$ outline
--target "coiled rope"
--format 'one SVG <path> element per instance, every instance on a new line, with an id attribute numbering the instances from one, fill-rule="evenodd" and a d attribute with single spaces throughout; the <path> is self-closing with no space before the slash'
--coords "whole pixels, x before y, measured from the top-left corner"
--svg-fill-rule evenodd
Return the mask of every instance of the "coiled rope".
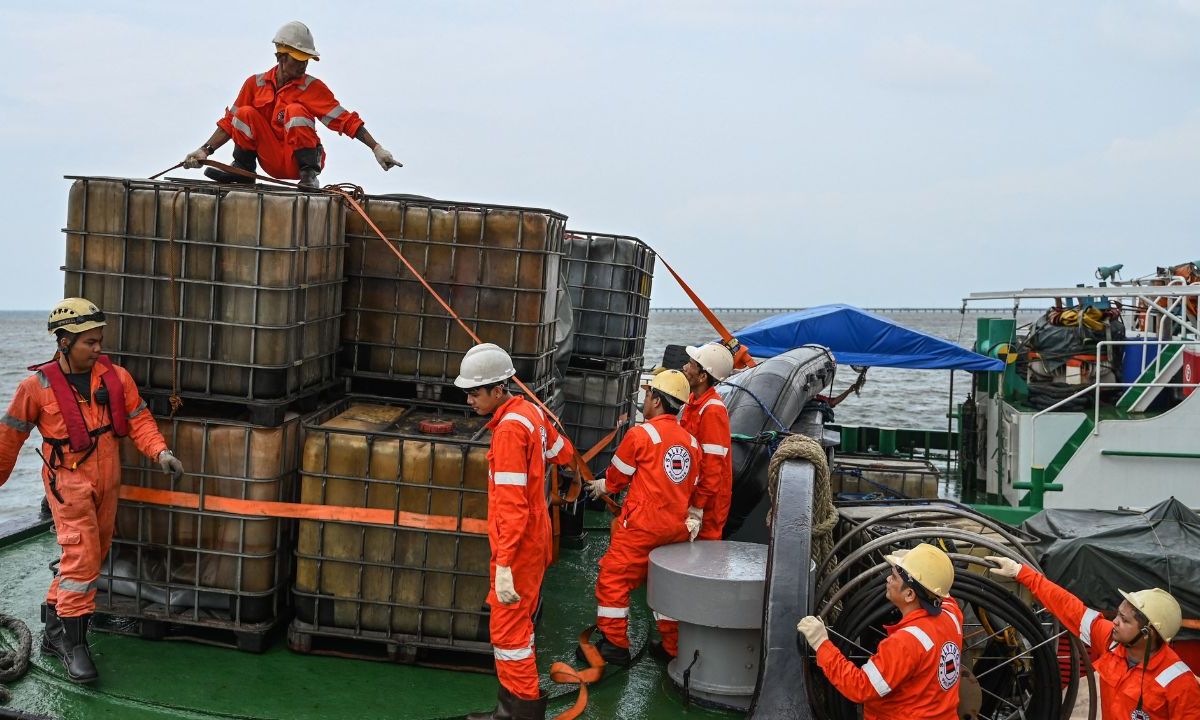
<path id="1" fill-rule="evenodd" d="M 28 672 L 32 648 L 32 634 L 24 622 L 12 616 L 0 613 L 0 627 L 6 628 L 17 636 L 17 647 L 13 649 L 0 651 L 0 704 L 7 704 L 11 699 L 11 692 L 5 685 L 18 680 Z"/>
<path id="2" fill-rule="evenodd" d="M 813 491 L 812 552 L 812 558 L 819 564 L 833 552 L 833 530 L 838 520 L 838 514 L 832 500 L 828 460 L 824 448 L 816 441 L 804 435 L 796 434 L 784 438 L 770 460 L 768 468 L 769 490 L 772 506 L 774 505 L 781 467 L 785 461 L 797 459 L 809 461 L 817 471 Z"/>

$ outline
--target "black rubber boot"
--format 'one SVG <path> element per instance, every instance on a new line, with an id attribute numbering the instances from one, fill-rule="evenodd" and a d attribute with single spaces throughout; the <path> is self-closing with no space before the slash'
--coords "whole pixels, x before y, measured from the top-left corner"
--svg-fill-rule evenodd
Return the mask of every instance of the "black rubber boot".
<path id="1" fill-rule="evenodd" d="M 653 640 L 649 647 L 650 653 L 654 658 L 662 662 L 668 663 L 675 658 L 666 649 L 661 640 Z"/>
<path id="2" fill-rule="evenodd" d="M 501 684 L 498 691 L 497 707 L 493 711 L 481 713 L 473 713 L 466 716 L 466 720 L 514 720 L 518 717 L 515 713 L 515 703 L 522 702 L 516 697 Z M 544 714 L 544 703 L 543 705 L 543 716 Z"/>
<path id="3" fill-rule="evenodd" d="M 619 647 L 612 643 L 605 637 L 601 635 L 600 639 L 595 642 L 594 646 L 599 652 L 606 663 L 617 665 L 625 667 L 630 665 L 631 661 L 631 654 L 629 649 Z M 581 647 L 577 647 L 575 653 L 577 660 L 586 665 L 588 661 Z"/>
<path id="4" fill-rule="evenodd" d="M 297 150 L 293 153 L 300 171 L 299 185 L 301 189 L 310 190 L 318 190 L 319 186 L 317 177 L 321 170 L 321 145 L 314 148 L 306 148 Z"/>
<path id="5" fill-rule="evenodd" d="M 60 618 L 64 631 L 64 642 L 65 652 L 63 662 L 70 680 L 77 683 L 88 683 L 97 679 L 98 673 L 92 660 L 87 642 L 87 634 L 92 615 L 88 614 L 83 616 L 66 618 Z"/>
<path id="6" fill-rule="evenodd" d="M 514 697 L 512 707 L 512 716 L 513 720 L 545 720 L 548 700 L 544 695 L 534 700 L 528 700 Z"/>
<path id="7" fill-rule="evenodd" d="M 45 625 L 41 648 L 43 652 L 56 656 L 62 662 L 66 663 L 65 630 L 61 621 L 57 614 L 55 606 L 48 603 L 42 603 L 42 618 Z"/>
<path id="8" fill-rule="evenodd" d="M 253 173 L 257 173 L 257 153 L 253 150 L 234 146 L 232 167 Z M 205 169 L 204 174 L 211 179 L 220 183 L 245 184 L 254 184 L 255 180 L 250 178 L 209 167 Z"/>

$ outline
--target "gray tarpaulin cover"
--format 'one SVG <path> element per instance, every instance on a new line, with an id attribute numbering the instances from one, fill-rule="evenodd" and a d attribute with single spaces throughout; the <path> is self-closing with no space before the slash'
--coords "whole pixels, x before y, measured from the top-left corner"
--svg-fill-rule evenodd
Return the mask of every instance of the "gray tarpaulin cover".
<path id="1" fill-rule="evenodd" d="M 1022 525 L 1022 529 L 1042 539 L 1032 549 L 1048 577 L 1080 598 L 1089 606 L 1105 612 L 1114 611 L 1122 601 L 1117 589 L 1132 591 L 1155 587 L 1166 589 L 1180 602 L 1184 618 L 1200 618 L 1200 517 L 1177 499 L 1171 498 L 1143 512 L 1051 509 L 1034 516 Z M 1183 630 L 1178 637 L 1187 639 L 1200 638 L 1200 632 Z"/>

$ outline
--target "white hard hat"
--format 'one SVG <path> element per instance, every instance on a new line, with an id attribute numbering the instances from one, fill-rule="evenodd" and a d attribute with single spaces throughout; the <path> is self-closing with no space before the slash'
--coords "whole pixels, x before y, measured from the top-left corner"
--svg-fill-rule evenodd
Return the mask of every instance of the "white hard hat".
<path id="1" fill-rule="evenodd" d="M 1170 642 L 1178 632 L 1182 624 L 1182 613 L 1180 605 L 1168 592 L 1158 588 L 1153 588 L 1130 593 L 1118 590 L 1123 597 L 1138 611 L 1148 619 L 1150 625 L 1154 627 L 1164 641 Z"/>
<path id="2" fill-rule="evenodd" d="M 273 42 L 277 46 L 282 45 L 297 51 L 306 57 L 297 57 L 298 61 L 310 59 L 319 61 L 319 53 L 315 47 L 315 42 L 309 29 L 304 23 L 297 21 L 291 21 L 282 26 L 275 35 Z"/>
<path id="3" fill-rule="evenodd" d="M 686 351 L 689 357 L 693 360 L 716 381 L 723 381 L 732 373 L 734 360 L 732 354 L 725 345 L 718 343 L 710 343 L 699 347 L 693 346 L 687 346 Z"/>
<path id="4" fill-rule="evenodd" d="M 508 353 L 493 343 L 483 343 L 473 347 L 466 352 L 460 365 L 460 372 L 454 383 L 458 388 L 469 389 L 501 382 L 515 375 L 515 369 Z"/>

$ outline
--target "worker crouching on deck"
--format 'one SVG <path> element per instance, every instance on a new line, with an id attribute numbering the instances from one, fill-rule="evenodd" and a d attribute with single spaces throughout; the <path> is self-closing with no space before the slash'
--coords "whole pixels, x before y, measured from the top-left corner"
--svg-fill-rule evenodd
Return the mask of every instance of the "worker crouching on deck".
<path id="1" fill-rule="evenodd" d="M 300 188 L 317 189 L 317 176 L 324 166 L 325 154 L 316 131 L 318 122 L 335 132 L 353 137 L 371 148 L 377 162 L 385 171 L 402 165 L 367 130 L 358 113 L 346 110 L 322 81 L 306 73 L 309 61 L 320 61 L 312 34 L 302 22 L 294 21 L 283 25 L 274 37 L 276 65 L 245 80 L 234 102 L 217 123 L 217 129 L 201 147 L 188 154 L 183 162 L 184 167 L 197 168 L 231 138 L 235 142 L 232 167 L 254 174 L 260 161 L 265 172 L 275 178 L 299 179 Z M 253 183 L 253 178 L 209 168 L 204 173 L 218 182 Z"/>
<path id="2" fill-rule="evenodd" d="M 1031 591 L 1042 605 L 1085 645 L 1100 681 L 1099 691 L 1103 719 L 1108 720 L 1200 720 L 1200 682 L 1168 644 L 1180 629 L 1182 622 L 1181 606 L 1168 592 L 1157 588 L 1129 593 L 1119 590 L 1124 599 L 1112 621 L 1108 620 L 1095 610 L 1086 607 L 1082 601 L 1035 570 L 1004 557 L 988 556 L 997 566 L 990 572 L 1003 577 L 1013 578 Z"/>
<path id="3" fill-rule="evenodd" d="M 679 424 L 698 441 L 701 450 L 696 486 L 688 509 L 690 540 L 721 540 L 730 508 L 733 484 L 730 422 L 727 409 L 715 386 L 733 372 L 733 356 L 725 345 L 716 342 L 698 347 L 688 346 L 686 351 L 690 359 L 681 369 L 689 384 L 690 395 L 680 414 Z M 651 644 L 651 653 L 661 660 L 668 661 L 677 656 L 677 620 L 658 616 L 660 633 L 663 639 Z"/>
<path id="4" fill-rule="evenodd" d="M 516 373 L 510 356 L 496 344 L 484 343 L 471 348 L 464 356 L 455 385 L 467 391 L 467 401 L 477 414 L 494 416 L 487 426 L 492 432 L 489 454 L 488 522 L 491 586 L 489 627 L 499 685 L 497 708 L 492 712 L 468 715 L 469 720 L 543 720 L 548 700 L 540 693 L 536 663 L 533 614 L 537 608 L 543 576 L 552 558 L 552 532 L 544 485 L 547 461 L 563 465 L 574 456 L 574 447 L 548 422 L 541 409 L 524 398 L 510 393 L 506 384 Z"/>
<path id="5" fill-rule="evenodd" d="M 72 682 L 87 683 L 99 677 L 87 646 L 87 633 L 95 606 L 96 585 L 102 561 L 109 551 L 114 530 L 120 480 L 120 437 L 129 436 L 140 451 L 178 479 L 183 473 L 182 463 L 169 451 L 130 374 L 101 353 L 105 316 L 95 305 L 83 298 L 68 298 L 59 303 L 49 315 L 48 331 L 56 337 L 57 351 L 52 361 L 28 368 L 34 373 L 21 382 L 0 425 L 0 486 L 10 477 L 20 449 L 32 429 L 37 427 L 42 435 L 40 454 L 44 461 L 42 476 L 61 552 L 58 572 L 51 584 L 44 604 L 45 628 L 42 649 L 61 659 Z"/>
<path id="6" fill-rule="evenodd" d="M 874 655 L 860 668 L 851 663 L 834 644 L 828 641 L 828 632 L 820 618 L 809 616 L 802 619 L 797 628 L 817 654 L 817 663 L 831 684 L 846 698 L 863 705 L 863 720 L 919 719 L 924 720 L 956 720 L 958 716 L 963 613 L 949 593 L 954 577 L 954 568 L 948 556 L 939 548 L 923 543 L 908 551 L 899 551 L 885 558 L 892 567 L 886 581 L 886 598 L 902 612 L 900 622 L 885 627 L 888 636 L 880 642 Z"/>
<path id="7" fill-rule="evenodd" d="M 609 547 L 600 564 L 596 588 L 598 627 L 603 636 L 595 645 L 606 662 L 627 665 L 631 659 L 627 632 L 630 594 L 647 579 L 649 553 L 658 546 L 688 541 L 700 523 L 687 515 L 698 472 L 699 448 L 697 441 L 679 425 L 676 415 L 688 397 L 689 387 L 686 378 L 677 369 L 658 373 L 647 387 L 643 407 L 644 423 L 633 428 L 625 436 L 616 451 L 606 475 L 596 479 L 589 488 L 594 497 L 620 492 L 628 485 L 630 489 L 619 516 L 612 524 Z M 665 646 L 677 646 L 677 625 L 656 615 Z"/>

